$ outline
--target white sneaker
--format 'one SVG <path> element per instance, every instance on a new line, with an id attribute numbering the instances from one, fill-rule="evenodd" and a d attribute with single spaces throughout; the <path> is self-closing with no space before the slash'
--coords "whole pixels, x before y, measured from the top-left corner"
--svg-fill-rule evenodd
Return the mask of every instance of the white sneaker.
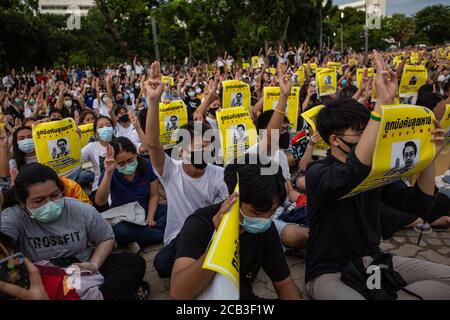
<path id="1" fill-rule="evenodd" d="M 139 243 L 134 242 L 129 244 L 128 245 L 128 250 L 133 253 L 137 254 L 139 253 L 141 249 L 139 245 L 137 244 Z"/>

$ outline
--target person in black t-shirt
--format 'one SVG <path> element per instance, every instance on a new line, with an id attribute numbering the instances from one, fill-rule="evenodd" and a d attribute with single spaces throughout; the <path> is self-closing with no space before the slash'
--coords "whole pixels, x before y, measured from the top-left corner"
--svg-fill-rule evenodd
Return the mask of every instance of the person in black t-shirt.
<path id="1" fill-rule="evenodd" d="M 178 237 L 176 258 L 171 277 L 171 297 L 175 299 L 194 299 L 208 287 L 214 276 L 215 272 L 201 268 L 207 253 L 209 244 L 215 231 L 218 227 L 223 216 L 239 198 L 240 204 L 240 234 L 239 238 L 240 250 L 240 299 L 257 299 L 252 290 L 252 286 L 261 266 L 272 281 L 278 296 L 282 299 L 300 299 L 301 295 L 290 275 L 290 271 L 286 262 L 278 233 L 272 221 L 272 216 L 286 197 L 285 180 L 280 169 L 276 175 L 261 175 L 262 164 L 231 164 L 226 167 L 224 177 L 231 195 L 239 177 L 239 194 L 233 193 L 228 200 L 215 205 L 199 209 L 187 219 Z"/>

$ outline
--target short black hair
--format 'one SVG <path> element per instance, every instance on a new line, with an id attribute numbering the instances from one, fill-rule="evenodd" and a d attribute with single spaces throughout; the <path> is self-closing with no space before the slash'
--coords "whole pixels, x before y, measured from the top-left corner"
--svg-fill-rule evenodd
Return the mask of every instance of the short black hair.
<path id="1" fill-rule="evenodd" d="M 352 85 L 348 85 L 344 87 L 340 93 L 340 97 L 343 98 L 350 98 L 354 96 L 352 95 L 355 95 L 358 90 L 358 89 L 356 86 Z"/>
<path id="2" fill-rule="evenodd" d="M 273 115 L 274 111 L 275 110 L 269 110 L 264 112 L 257 118 L 256 123 L 256 129 L 259 131 L 267 128 L 270 121 Z M 287 123 L 289 123 L 289 119 L 285 116 L 284 118 L 284 122 Z"/>
<path id="3" fill-rule="evenodd" d="M 121 110 L 122 109 L 126 112 L 128 111 L 126 107 L 119 105 L 114 109 L 114 114 L 117 118 L 117 116 Z"/>
<path id="4" fill-rule="evenodd" d="M 240 127 L 244 130 L 245 130 L 245 126 L 242 124 L 238 124 L 236 128 L 240 128 Z"/>
<path id="5" fill-rule="evenodd" d="M 412 147 L 414 150 L 414 154 L 417 155 L 417 146 L 413 141 L 409 141 L 407 142 L 406 142 L 402 151 L 402 155 L 404 153 L 406 148 L 408 147 Z"/>
<path id="6" fill-rule="evenodd" d="M 323 140 L 329 144 L 329 139 L 331 134 L 341 132 L 347 129 L 359 130 L 365 128 L 370 118 L 370 112 L 365 106 L 353 99 L 345 98 L 340 98 L 327 105 L 319 111 L 316 120 L 316 126 Z"/>
<path id="7" fill-rule="evenodd" d="M 433 110 L 439 102 L 441 102 L 444 98 L 443 96 L 437 93 L 431 92 L 426 92 L 420 95 L 419 94 L 417 101 L 416 100 L 416 105 L 421 106 L 423 106 L 431 110 Z"/>
<path id="8" fill-rule="evenodd" d="M 62 182 L 55 171 L 49 167 L 38 163 L 33 163 L 23 166 L 20 170 L 13 188 L 16 199 L 21 203 L 25 203 L 27 198 L 29 195 L 28 191 L 28 187 L 40 183 L 44 183 L 48 181 L 53 181 L 57 186 L 61 192 L 64 192 L 64 186 Z"/>
<path id="9" fill-rule="evenodd" d="M 144 175 L 146 173 L 147 167 L 144 158 L 137 153 L 137 151 L 136 147 L 128 138 L 124 137 L 116 137 L 118 138 L 113 138 L 113 139 L 110 143 L 114 150 L 114 154 L 117 156 L 120 152 L 129 152 L 137 155 L 138 167 L 137 165 L 136 173 L 140 175 Z"/>
<path id="10" fill-rule="evenodd" d="M 66 144 L 68 143 L 67 140 L 68 139 L 62 138 L 57 140 L 57 144 L 62 141 Z"/>
<path id="11" fill-rule="evenodd" d="M 170 121 L 171 120 L 174 118 L 176 120 L 178 120 L 178 117 L 174 115 L 170 117 Z"/>
<path id="12" fill-rule="evenodd" d="M 183 136 L 182 134 L 185 130 L 189 132 L 191 137 L 191 142 L 195 135 L 202 134 L 202 138 L 206 131 L 211 130 L 211 126 L 208 123 L 204 122 L 201 123 L 200 127 L 195 125 L 195 122 L 191 120 L 186 124 L 180 127 L 180 129 L 177 133 L 177 144 L 181 143 L 183 140 Z"/>
<path id="13" fill-rule="evenodd" d="M 61 111 L 57 109 L 52 109 L 54 110 L 50 111 L 49 115 L 49 119 L 53 114 L 57 113 L 61 115 L 63 118 L 63 115 Z"/>
<path id="14" fill-rule="evenodd" d="M 285 185 L 286 181 L 282 173 L 281 166 L 279 166 L 277 173 L 273 175 L 265 175 L 261 174 L 261 168 L 269 168 L 271 164 L 263 164 L 258 161 L 256 164 L 250 164 L 250 157 L 248 154 L 243 156 L 243 159 L 236 161 L 227 165 L 224 172 L 224 180 L 231 195 L 234 191 L 239 178 L 239 193 L 240 202 L 252 205 L 254 209 L 260 212 L 265 212 L 270 210 L 274 205 L 274 200 L 280 207 L 287 198 L 287 191 Z"/>

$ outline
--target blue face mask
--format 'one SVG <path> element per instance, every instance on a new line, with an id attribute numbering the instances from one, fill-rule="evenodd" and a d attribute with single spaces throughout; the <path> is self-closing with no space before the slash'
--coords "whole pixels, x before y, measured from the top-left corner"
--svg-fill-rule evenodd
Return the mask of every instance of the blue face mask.
<path id="1" fill-rule="evenodd" d="M 35 151 L 35 147 L 33 139 L 29 138 L 19 141 L 18 142 L 18 149 L 27 154 Z"/>
<path id="2" fill-rule="evenodd" d="M 64 207 L 64 198 L 61 198 L 61 199 L 54 201 L 47 202 L 46 204 L 38 208 L 34 209 L 28 209 L 31 213 L 31 218 L 37 221 L 44 223 L 50 223 L 58 219 L 61 214 Z"/>
<path id="3" fill-rule="evenodd" d="M 259 218 L 249 217 L 243 214 L 242 210 L 240 210 L 241 214 L 243 215 L 244 219 L 241 225 L 247 232 L 254 234 L 258 233 L 262 233 L 268 230 L 270 227 L 272 223 L 272 218 Z"/>
<path id="4" fill-rule="evenodd" d="M 113 134 L 113 128 L 111 127 L 104 127 L 97 130 L 97 133 L 99 137 L 102 141 L 109 142 L 112 140 Z"/>
<path id="5" fill-rule="evenodd" d="M 135 173 L 136 169 L 137 169 L 138 163 L 137 159 L 134 160 L 134 161 L 124 166 L 120 167 L 118 167 L 118 171 L 123 174 L 126 175 L 130 175 Z"/>
<path id="6" fill-rule="evenodd" d="M 345 79 L 341 81 L 341 85 L 342 87 L 346 87 L 347 85 L 347 79 L 346 81 Z"/>

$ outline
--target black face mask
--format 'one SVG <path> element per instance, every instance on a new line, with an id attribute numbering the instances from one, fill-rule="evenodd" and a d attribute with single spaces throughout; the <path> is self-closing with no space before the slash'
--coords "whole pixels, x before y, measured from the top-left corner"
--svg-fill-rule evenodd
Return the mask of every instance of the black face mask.
<path id="1" fill-rule="evenodd" d="M 204 160 L 204 156 L 203 151 L 193 151 L 190 156 L 191 162 L 192 165 L 197 169 L 198 169 L 202 170 L 206 168 L 207 164 Z M 195 159 L 201 157 L 201 163 L 193 163 L 197 160 Z M 196 156 L 196 154 L 198 154 L 197 157 Z"/>
<path id="2" fill-rule="evenodd" d="M 114 102 L 116 102 L 116 104 L 120 105 L 124 105 L 125 101 L 124 99 L 118 99 Z"/>
<path id="3" fill-rule="evenodd" d="M 130 121 L 129 116 L 128 114 L 125 114 L 121 116 L 120 115 L 119 120 L 120 122 L 124 122 L 125 123 Z"/>
<path id="4" fill-rule="evenodd" d="M 351 151 L 355 146 L 356 148 L 357 143 L 350 143 L 345 141 L 345 140 L 338 136 L 338 137 Z M 350 153 L 344 150 L 339 146 L 338 147 L 341 151 L 347 155 Z"/>
<path id="5" fill-rule="evenodd" d="M 279 147 L 282 149 L 287 149 L 289 147 L 290 143 L 290 136 L 288 132 L 285 132 L 279 136 Z"/>
<path id="6" fill-rule="evenodd" d="M 216 116 L 217 109 L 215 108 L 211 108 L 210 107 L 209 112 L 212 116 Z"/>

